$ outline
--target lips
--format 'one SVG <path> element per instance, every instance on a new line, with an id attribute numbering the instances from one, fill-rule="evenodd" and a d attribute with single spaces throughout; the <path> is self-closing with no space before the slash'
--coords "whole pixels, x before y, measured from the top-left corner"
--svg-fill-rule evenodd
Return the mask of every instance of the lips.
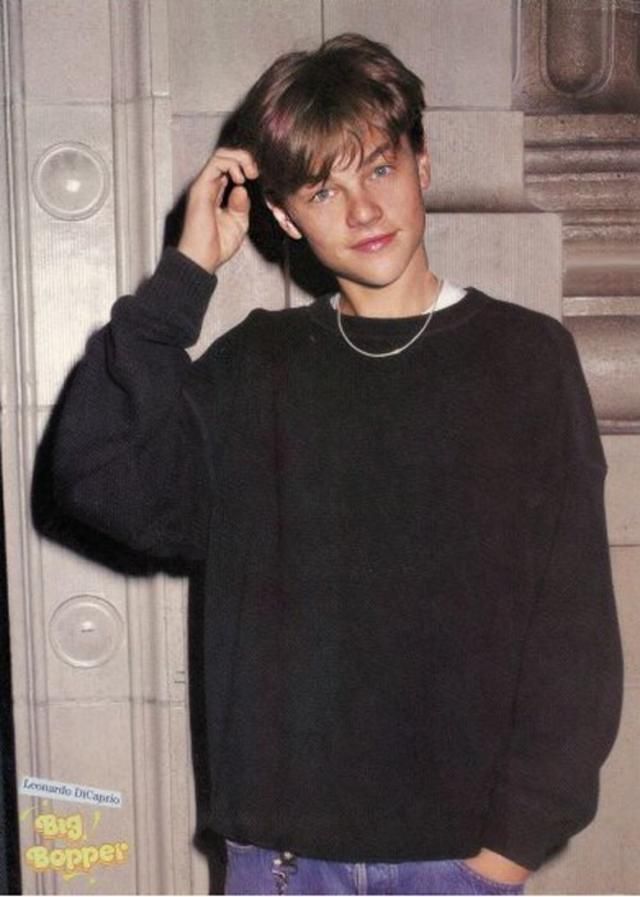
<path id="1" fill-rule="evenodd" d="M 370 253 L 380 251 L 392 242 L 395 237 L 395 233 L 389 233 L 387 234 L 382 234 L 372 237 L 353 245 L 351 248 L 360 252 Z"/>

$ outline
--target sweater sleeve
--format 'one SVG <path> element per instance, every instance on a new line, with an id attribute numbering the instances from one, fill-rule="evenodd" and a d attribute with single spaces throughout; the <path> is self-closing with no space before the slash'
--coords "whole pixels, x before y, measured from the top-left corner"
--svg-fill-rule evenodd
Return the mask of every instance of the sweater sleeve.
<path id="1" fill-rule="evenodd" d="M 201 558 L 205 553 L 212 486 L 208 433 L 230 387 L 230 357 L 223 340 L 208 352 L 206 362 L 193 364 L 185 349 L 196 341 L 209 298 L 217 280 L 175 249 L 166 249 L 153 276 L 142 284 L 135 296 L 121 297 L 114 305 L 110 322 L 90 338 L 85 355 L 70 377 L 59 404 L 53 438 L 53 485 L 56 502 L 70 516 L 134 549 L 160 557 Z M 199 398 L 203 369 L 212 374 L 213 391 L 206 418 Z"/>
<path id="2" fill-rule="evenodd" d="M 572 336 L 563 330 L 565 362 L 561 395 L 562 432 L 558 436 L 560 458 L 557 485 L 543 517 L 542 562 L 523 652 L 510 742 L 493 794 L 483 845 L 528 868 L 536 870 L 547 857 L 592 820 L 597 808 L 599 771 L 612 746 L 619 723 L 622 687 L 622 660 L 618 625 L 613 593 L 603 497 L 606 466 L 590 399 Z"/>

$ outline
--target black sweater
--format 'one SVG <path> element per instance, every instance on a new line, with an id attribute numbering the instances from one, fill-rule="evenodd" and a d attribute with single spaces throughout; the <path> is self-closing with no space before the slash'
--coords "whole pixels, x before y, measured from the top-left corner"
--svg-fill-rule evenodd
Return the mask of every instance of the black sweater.
<path id="1" fill-rule="evenodd" d="M 465 857 L 486 846 L 531 869 L 593 818 L 597 801 L 598 773 L 615 737 L 620 708 L 621 663 L 602 498 L 606 466 L 586 386 L 571 335 L 554 319 L 470 289 L 461 301 L 436 313 L 422 338 L 398 357 L 363 358 L 341 340 L 329 302 L 275 313 L 257 309 L 192 364 L 183 348 L 195 342 L 215 279 L 171 248 L 138 294 L 116 302 L 111 323 L 93 337 L 65 398 L 55 449 L 54 473 L 58 498 L 78 519 L 145 552 L 206 560 L 205 686 L 213 829 L 229 837 L 312 857 L 350 861 L 393 861 Z M 377 352 L 406 342 L 423 320 L 347 318 L 344 325 L 356 343 Z"/>

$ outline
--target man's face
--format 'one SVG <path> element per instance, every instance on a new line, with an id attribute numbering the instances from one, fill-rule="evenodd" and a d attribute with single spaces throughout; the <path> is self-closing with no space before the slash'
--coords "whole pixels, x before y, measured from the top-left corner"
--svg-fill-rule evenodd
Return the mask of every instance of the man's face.
<path id="1" fill-rule="evenodd" d="M 358 156 L 346 166 L 338 159 L 327 181 L 303 186 L 286 200 L 283 207 L 272 207 L 273 213 L 281 226 L 291 238 L 305 237 L 318 259 L 335 274 L 340 284 L 356 284 L 366 288 L 379 288 L 397 284 L 427 263 L 423 242 L 425 219 L 422 191 L 428 187 L 430 173 L 427 152 L 416 154 L 405 135 L 395 149 L 385 134 L 372 129 L 363 145 L 362 159 Z"/>

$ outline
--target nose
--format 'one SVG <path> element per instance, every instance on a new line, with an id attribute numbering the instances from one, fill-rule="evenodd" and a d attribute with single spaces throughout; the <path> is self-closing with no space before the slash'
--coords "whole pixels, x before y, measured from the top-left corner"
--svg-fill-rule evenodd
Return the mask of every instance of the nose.
<path id="1" fill-rule="evenodd" d="M 349 194 L 347 206 L 347 223 L 349 227 L 361 227 L 375 222 L 381 217 L 382 211 L 379 205 L 363 186 Z"/>

